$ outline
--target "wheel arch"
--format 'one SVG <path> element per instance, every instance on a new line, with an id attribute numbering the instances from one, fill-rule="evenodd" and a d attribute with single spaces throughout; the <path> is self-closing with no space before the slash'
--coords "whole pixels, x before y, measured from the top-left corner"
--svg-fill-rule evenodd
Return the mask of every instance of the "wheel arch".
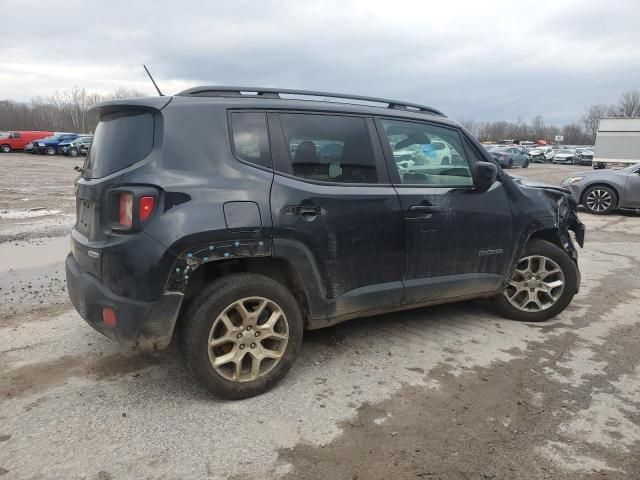
<path id="1" fill-rule="evenodd" d="M 601 187 L 605 187 L 609 188 L 613 190 L 616 196 L 616 208 L 619 203 L 621 196 L 620 191 L 613 184 L 602 181 L 596 181 L 590 184 L 584 188 L 581 194 L 580 199 L 580 204 L 584 206 L 584 199 L 587 191 L 592 188 L 600 186 Z"/>
<path id="2" fill-rule="evenodd" d="M 532 233 L 529 237 L 525 243 L 525 245 L 536 239 L 543 240 L 553 244 L 558 247 L 564 250 L 558 231 L 554 228 L 544 228 L 546 229 L 537 230 Z"/>
<path id="3" fill-rule="evenodd" d="M 181 309 L 181 314 L 187 310 L 191 301 L 213 281 L 235 273 L 254 273 L 262 275 L 276 281 L 286 287 L 295 297 L 302 312 L 305 327 L 308 321 L 310 309 L 308 296 L 306 290 L 302 287 L 304 283 L 296 267 L 286 259 L 269 256 L 234 258 L 207 262 L 200 265 L 189 274 L 188 282 L 184 286 L 184 299 Z M 180 314 L 176 324 L 180 324 Z"/>

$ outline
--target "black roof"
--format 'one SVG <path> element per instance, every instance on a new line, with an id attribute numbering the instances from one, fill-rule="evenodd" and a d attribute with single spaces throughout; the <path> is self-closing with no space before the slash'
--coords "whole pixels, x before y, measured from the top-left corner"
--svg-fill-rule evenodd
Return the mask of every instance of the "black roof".
<path id="1" fill-rule="evenodd" d="M 201 86 L 188 89 L 178 93 L 176 96 L 189 97 L 223 97 L 277 99 L 282 99 L 282 95 L 288 95 L 300 97 L 312 97 L 312 100 L 317 101 L 321 98 L 326 98 L 346 100 L 354 100 L 358 102 L 365 102 L 377 104 L 382 104 L 383 108 L 413 112 L 446 117 L 443 113 L 434 108 L 418 104 L 376 97 L 305 90 L 253 87 L 225 86 Z"/>

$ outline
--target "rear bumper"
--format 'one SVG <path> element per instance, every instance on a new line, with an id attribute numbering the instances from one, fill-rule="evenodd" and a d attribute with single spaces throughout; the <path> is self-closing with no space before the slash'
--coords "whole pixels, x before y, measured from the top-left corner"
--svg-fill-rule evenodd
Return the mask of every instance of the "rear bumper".
<path id="1" fill-rule="evenodd" d="M 115 294 L 91 274 L 81 272 L 73 254 L 68 254 L 65 264 L 68 294 L 75 308 L 87 323 L 96 330 L 111 339 L 119 343 L 138 350 L 159 350 L 169 345 L 183 298 L 182 294 L 178 292 L 165 293 L 160 300 L 153 302 L 145 302 L 135 301 Z M 117 326 L 109 327 L 102 322 L 102 310 L 105 306 L 113 309 L 117 317 Z"/>

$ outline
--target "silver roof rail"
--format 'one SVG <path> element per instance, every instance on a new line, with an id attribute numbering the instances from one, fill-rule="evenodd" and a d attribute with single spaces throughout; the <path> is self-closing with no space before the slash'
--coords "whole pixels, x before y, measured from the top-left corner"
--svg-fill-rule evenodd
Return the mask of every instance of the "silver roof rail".
<path id="1" fill-rule="evenodd" d="M 419 112 L 446 117 L 443 113 L 436 109 L 426 106 L 418 104 L 382 98 L 374 97 L 326 92 L 303 90 L 271 88 L 230 86 L 201 86 L 191 88 L 178 93 L 177 96 L 198 96 L 243 97 L 281 98 L 279 94 L 315 97 L 321 97 L 386 104 L 386 108 Z"/>

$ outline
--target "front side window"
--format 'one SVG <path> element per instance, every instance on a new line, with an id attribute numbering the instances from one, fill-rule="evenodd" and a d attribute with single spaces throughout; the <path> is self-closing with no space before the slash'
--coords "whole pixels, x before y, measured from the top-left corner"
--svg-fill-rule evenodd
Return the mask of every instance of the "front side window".
<path id="1" fill-rule="evenodd" d="M 398 172 L 402 184 L 411 184 L 435 186 L 473 186 L 473 181 L 469 162 L 458 133 L 453 130 L 433 125 L 403 121 L 382 119 L 382 123 Z"/>
<path id="2" fill-rule="evenodd" d="M 266 116 L 264 112 L 235 112 L 231 114 L 231 127 L 234 151 L 237 157 L 244 161 L 267 168 L 271 168 L 271 158 L 269 140 L 266 120 Z"/>
<path id="3" fill-rule="evenodd" d="M 290 162 L 286 166 L 288 170 L 283 172 L 306 179 L 318 181 L 340 183 L 378 183 L 378 175 L 367 126 L 364 118 L 347 116 L 308 114 L 280 114 L 287 149 Z"/>
<path id="4" fill-rule="evenodd" d="M 14 133 L 11 133 L 10 138 L 12 138 L 16 139 L 21 137 L 20 133 L 16 132 L 12 132 Z"/>

